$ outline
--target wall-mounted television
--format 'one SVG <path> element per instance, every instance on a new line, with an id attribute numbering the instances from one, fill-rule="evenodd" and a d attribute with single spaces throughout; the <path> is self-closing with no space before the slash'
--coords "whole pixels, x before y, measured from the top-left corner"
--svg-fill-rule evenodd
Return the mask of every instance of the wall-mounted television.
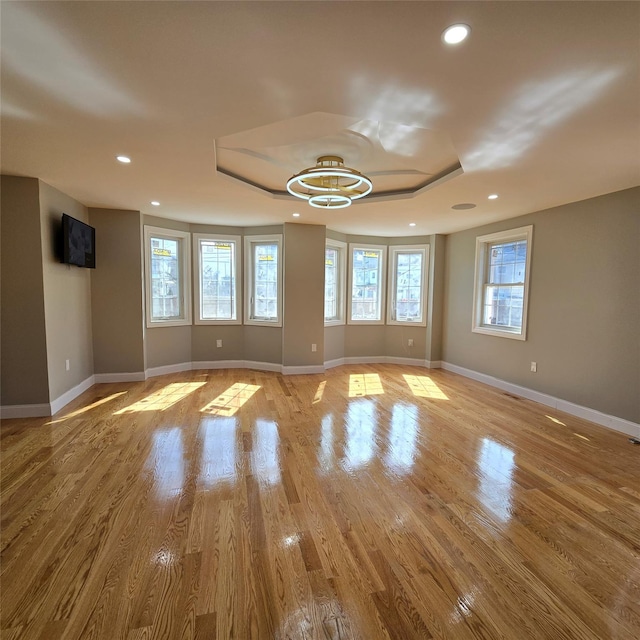
<path id="1" fill-rule="evenodd" d="M 95 229 L 85 223 L 66 214 L 62 214 L 62 259 L 63 263 L 89 268 L 95 268 L 96 264 L 95 247 Z"/>

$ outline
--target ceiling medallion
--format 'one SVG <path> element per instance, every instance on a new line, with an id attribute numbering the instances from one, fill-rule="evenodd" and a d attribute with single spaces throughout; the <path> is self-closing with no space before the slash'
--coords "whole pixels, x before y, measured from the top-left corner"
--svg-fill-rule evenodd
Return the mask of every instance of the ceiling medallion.
<path id="1" fill-rule="evenodd" d="M 287 183 L 287 190 L 293 196 L 307 200 L 310 205 L 317 208 L 332 209 L 344 208 L 350 206 L 353 200 L 361 198 L 369 194 L 373 187 L 371 180 L 357 170 L 345 167 L 343 157 L 327 155 L 318 157 L 315 167 L 307 168 L 290 178 Z"/>

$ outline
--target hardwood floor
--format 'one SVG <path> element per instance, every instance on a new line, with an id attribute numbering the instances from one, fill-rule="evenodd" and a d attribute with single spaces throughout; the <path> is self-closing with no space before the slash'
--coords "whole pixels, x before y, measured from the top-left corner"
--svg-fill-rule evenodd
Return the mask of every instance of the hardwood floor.
<path id="1" fill-rule="evenodd" d="M 250 370 L 193 371 L 134 383 L 96 385 L 53 418 L 2 422 L 2 639 L 200 639 L 343 638 L 408 640 L 414 638 L 576 640 L 637 639 L 640 635 L 640 451 L 622 435 L 444 371 L 389 365 L 333 368 L 324 375 L 288 376 Z"/>

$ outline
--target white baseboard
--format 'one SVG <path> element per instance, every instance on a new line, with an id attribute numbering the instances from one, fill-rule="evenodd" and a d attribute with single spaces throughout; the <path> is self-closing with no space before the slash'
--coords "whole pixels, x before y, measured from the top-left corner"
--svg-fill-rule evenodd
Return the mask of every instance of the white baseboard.
<path id="1" fill-rule="evenodd" d="M 95 383 L 107 383 L 130 382 L 144 381 L 146 377 L 144 370 L 139 372 L 111 373 L 94 374 Z"/>
<path id="2" fill-rule="evenodd" d="M 295 375 L 316 374 L 320 374 L 324 373 L 325 369 L 324 365 L 293 366 L 286 366 L 282 365 L 282 371 L 283 375 Z"/>
<path id="3" fill-rule="evenodd" d="M 639 424 L 586 407 L 540 392 L 505 381 L 486 374 L 471 370 L 446 362 L 441 362 L 441 368 L 497 388 L 517 396 L 525 398 L 614 430 L 631 436 L 640 437 L 640 424 Z"/>
<path id="4" fill-rule="evenodd" d="M 253 361 L 247 361 L 243 361 L 244 365 L 242 368 L 254 369 L 264 371 L 268 371 L 282 373 L 282 365 L 278 363 L 272 363 Z"/>
<path id="5" fill-rule="evenodd" d="M 0 406 L 0 419 L 28 418 L 43 417 L 47 417 L 51 415 L 51 406 L 48 402 L 41 404 L 13 405 Z"/>
<path id="6" fill-rule="evenodd" d="M 145 370 L 145 376 L 146 378 L 159 376 L 168 374 L 175 373 L 192 370 L 192 362 L 186 362 L 169 365 L 166 365 L 157 367 L 149 368 Z"/>
<path id="7" fill-rule="evenodd" d="M 196 361 L 192 362 L 192 370 L 205 370 L 228 369 L 246 368 L 244 360 L 221 360 L 219 361 Z"/>
<path id="8" fill-rule="evenodd" d="M 92 375 L 54 400 L 50 404 L 50 415 L 54 415 L 72 401 L 95 384 L 94 376 Z"/>
<path id="9" fill-rule="evenodd" d="M 366 356 L 360 357 L 346 357 L 325 361 L 324 368 L 328 369 L 343 365 L 356 364 L 395 364 L 409 366 L 414 366 L 426 368 L 440 368 L 441 364 L 440 361 L 432 361 L 416 358 L 411 358 L 388 356 L 376 356 L 372 357 Z"/>

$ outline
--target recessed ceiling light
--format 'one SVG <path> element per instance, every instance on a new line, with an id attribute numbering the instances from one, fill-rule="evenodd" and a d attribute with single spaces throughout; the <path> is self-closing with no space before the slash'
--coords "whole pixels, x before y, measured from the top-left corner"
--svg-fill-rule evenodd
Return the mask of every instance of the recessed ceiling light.
<path id="1" fill-rule="evenodd" d="M 122 163 L 129 164 L 127 163 L 131 163 L 131 159 L 128 157 L 123 155 L 119 155 L 118 157 L 117 155 L 117 160 Z"/>
<path id="2" fill-rule="evenodd" d="M 454 24 L 447 28 L 443 33 L 442 37 L 445 43 L 450 44 L 458 44 L 467 38 L 470 32 L 470 27 L 465 24 Z"/>
<path id="3" fill-rule="evenodd" d="M 460 204 L 453 205 L 451 208 L 455 210 L 466 210 L 475 208 L 477 205 L 473 203 L 458 203 Z"/>
<path id="4" fill-rule="evenodd" d="M 151 201 L 151 205 L 156 206 L 160 206 L 160 202 L 158 201 Z"/>
<path id="5" fill-rule="evenodd" d="M 492 194 L 488 196 L 488 199 L 493 200 L 497 199 L 499 197 L 498 194 Z"/>
<path id="6" fill-rule="evenodd" d="M 410 227 L 415 227 L 416 225 L 416 223 L 412 223 L 414 222 L 410 223 L 409 224 Z"/>
<path id="7" fill-rule="evenodd" d="M 300 217 L 300 213 L 293 213 L 293 215 L 292 213 L 293 217 Z"/>

